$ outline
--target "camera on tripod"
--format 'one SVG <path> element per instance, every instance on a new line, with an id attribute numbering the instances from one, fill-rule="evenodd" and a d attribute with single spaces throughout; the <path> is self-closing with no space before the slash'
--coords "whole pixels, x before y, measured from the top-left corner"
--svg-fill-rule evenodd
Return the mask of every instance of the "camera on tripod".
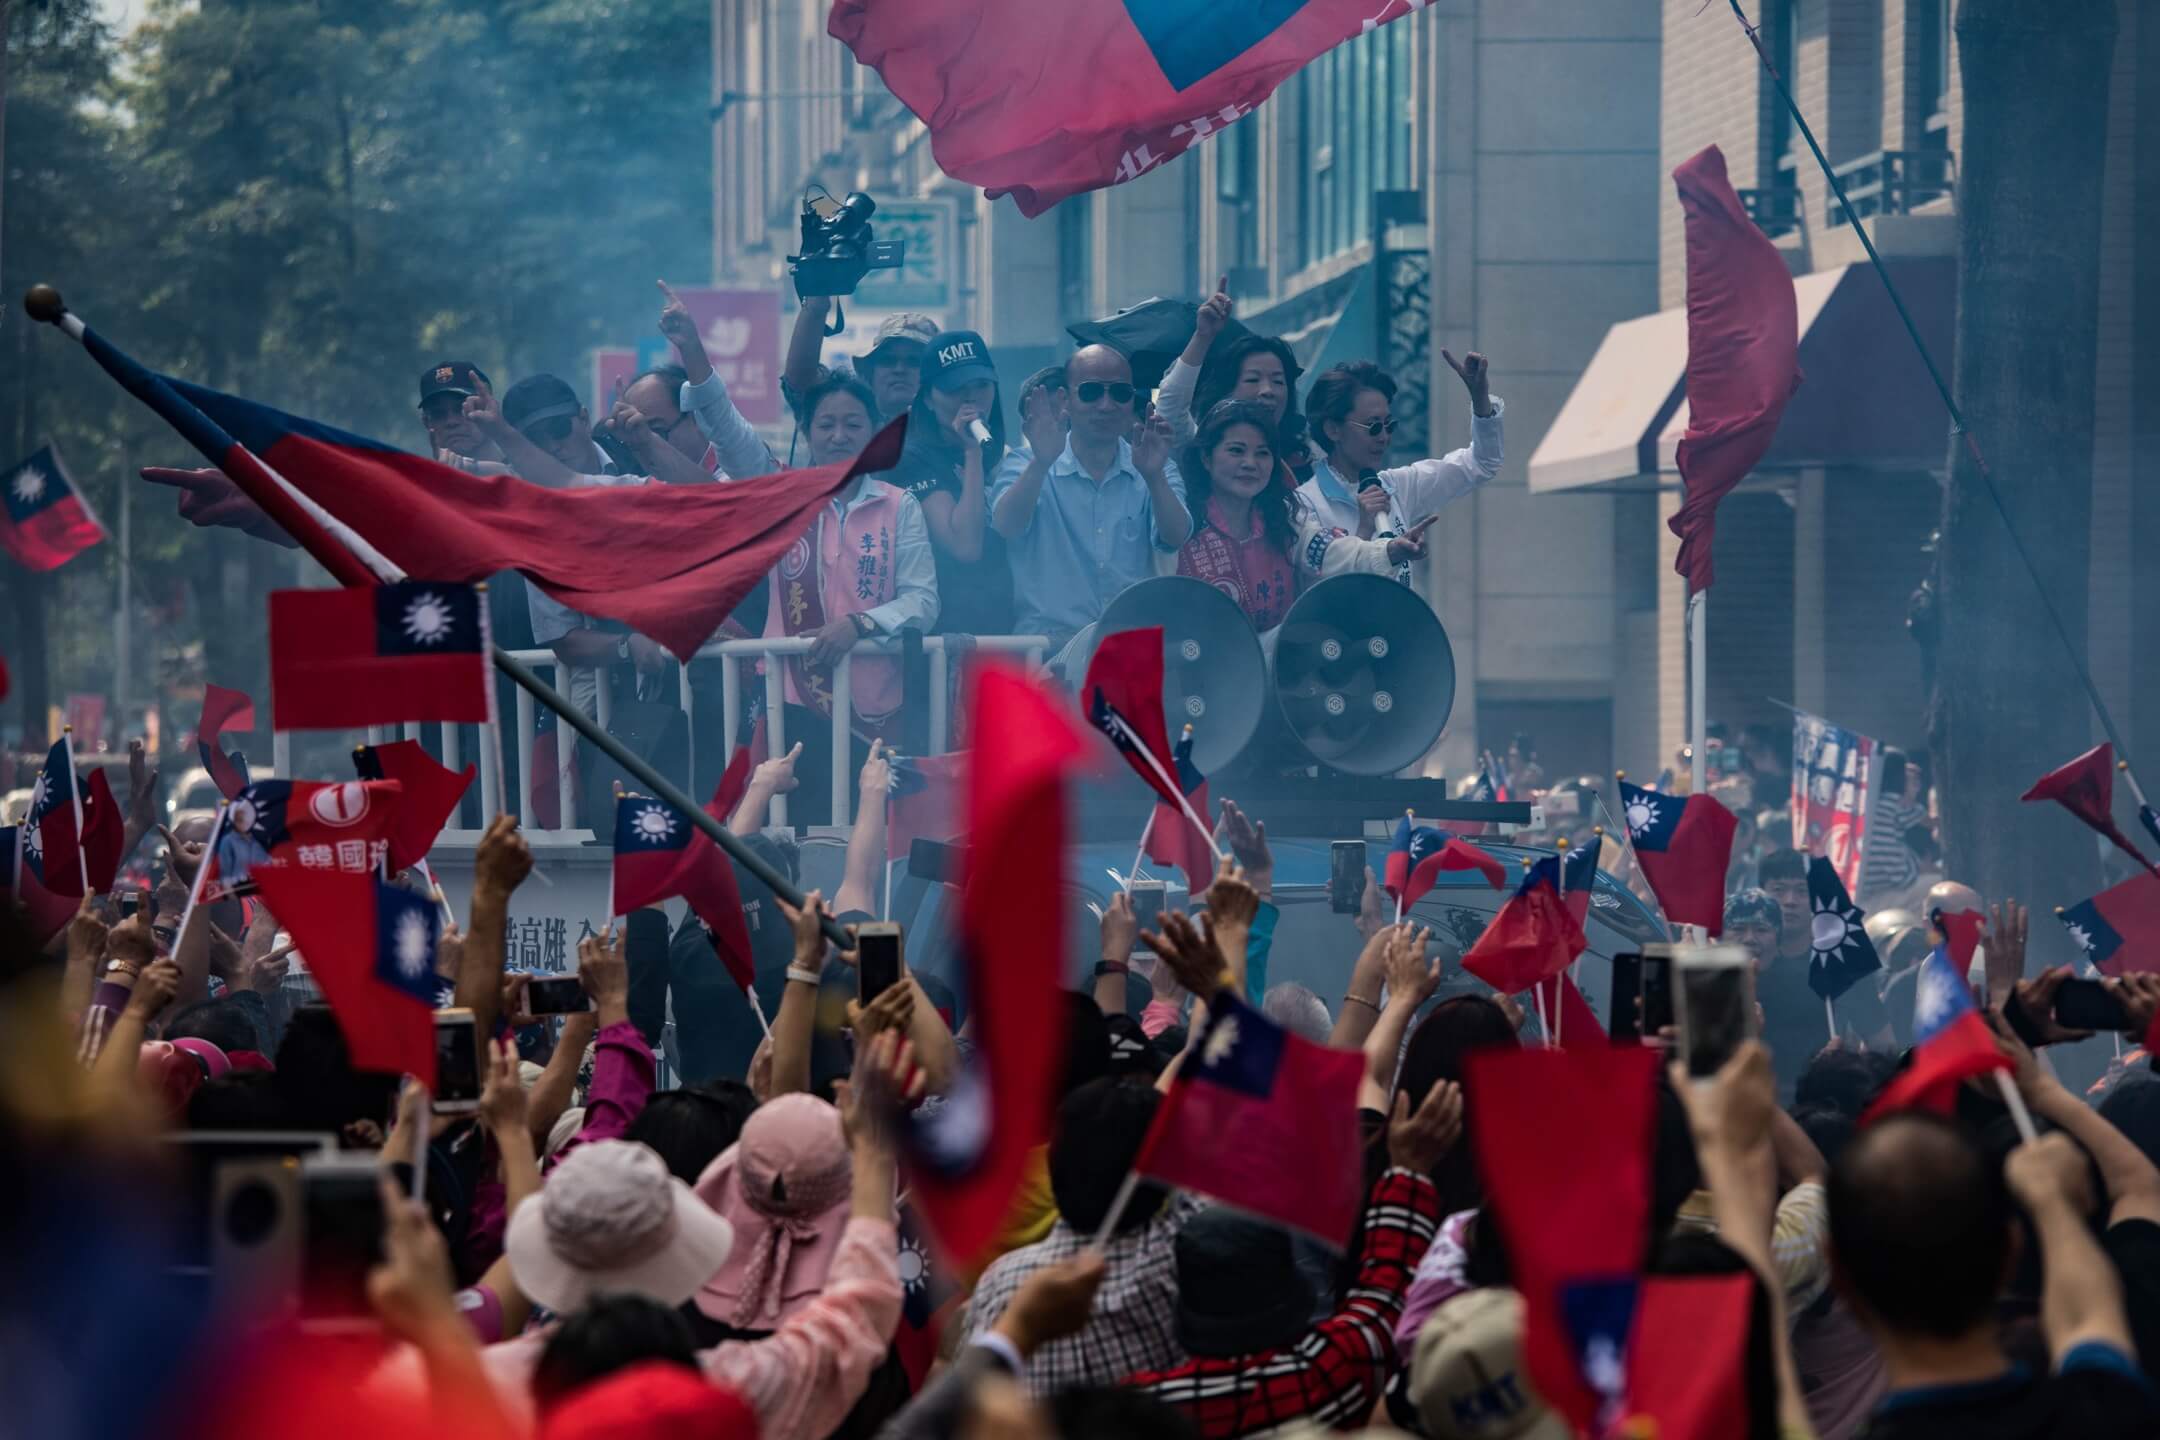
<path id="1" fill-rule="evenodd" d="M 798 297 L 823 296 L 834 297 L 852 294 L 869 270 L 898 268 L 904 261 L 904 242 L 899 240 L 876 241 L 869 223 L 877 204 L 868 194 L 853 192 L 841 203 L 827 193 L 805 196 L 801 218 L 801 254 L 788 256 Z"/>

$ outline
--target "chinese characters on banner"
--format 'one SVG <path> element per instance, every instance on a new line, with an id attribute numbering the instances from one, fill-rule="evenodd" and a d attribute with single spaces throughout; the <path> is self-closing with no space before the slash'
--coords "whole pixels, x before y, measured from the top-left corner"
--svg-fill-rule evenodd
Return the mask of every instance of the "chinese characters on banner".
<path id="1" fill-rule="evenodd" d="M 538 974 L 557 975 L 569 973 L 571 948 L 567 920 L 559 917 L 531 917 L 521 920 L 512 917 L 506 920 L 504 935 L 504 967 L 506 971 Z"/>
<path id="2" fill-rule="evenodd" d="M 344 873 L 380 873 L 387 864 L 388 841 L 353 839 L 339 841 L 334 844 L 300 844 L 294 847 L 295 860 L 302 869 L 337 870 Z M 251 868 L 273 868 L 278 862 L 273 858 L 255 861 Z"/>
<path id="3" fill-rule="evenodd" d="M 1792 818 L 1794 847 L 1810 855 L 1828 856 L 1850 894 L 1858 890 L 1868 815 L 1880 780 L 1875 762 L 1880 742 L 1834 725 L 1816 715 L 1794 711 Z"/>

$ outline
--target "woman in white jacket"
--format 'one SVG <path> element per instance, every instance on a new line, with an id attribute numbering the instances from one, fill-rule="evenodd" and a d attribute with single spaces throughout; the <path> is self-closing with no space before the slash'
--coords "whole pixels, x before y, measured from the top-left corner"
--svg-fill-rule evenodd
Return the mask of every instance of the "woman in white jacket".
<path id="1" fill-rule="evenodd" d="M 1239 604 L 1258 631 L 1276 627 L 1299 592 L 1316 581 L 1345 573 L 1386 574 L 1424 553 L 1423 524 L 1386 539 L 1359 539 L 1297 500 L 1294 478 L 1275 454 L 1276 419 L 1260 401 L 1225 400 L 1208 411 L 1180 464 L 1195 531 L 1178 553 L 1177 573 L 1211 583 Z"/>

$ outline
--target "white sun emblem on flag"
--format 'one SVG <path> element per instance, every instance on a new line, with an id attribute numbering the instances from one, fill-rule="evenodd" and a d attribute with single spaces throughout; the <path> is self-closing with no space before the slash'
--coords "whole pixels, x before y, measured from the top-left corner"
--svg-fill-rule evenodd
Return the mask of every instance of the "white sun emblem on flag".
<path id="1" fill-rule="evenodd" d="M 402 624 L 408 638 L 416 644 L 435 645 L 447 640 L 452 628 L 451 608 L 441 596 L 433 592 L 424 592 L 409 602 L 402 618 Z"/>
<path id="2" fill-rule="evenodd" d="M 1826 963 L 1842 957 L 1849 951 L 1857 957 L 1867 937 L 1856 911 L 1841 909 L 1831 900 L 1816 900 L 1811 925 L 1811 943 L 1815 955 Z"/>
<path id="3" fill-rule="evenodd" d="M 1653 799 L 1646 793 L 1631 799 L 1625 807 L 1625 818 L 1631 835 L 1642 835 L 1659 823 L 1659 810 Z"/>
<path id="4" fill-rule="evenodd" d="M 1210 1030 L 1203 1048 L 1203 1062 L 1206 1067 L 1213 1068 L 1221 1064 L 1236 1047 L 1239 1039 L 1238 1024 L 1234 1017 L 1226 1017 Z"/>
<path id="5" fill-rule="evenodd" d="M 898 1252 L 898 1274 L 904 1289 L 911 1292 L 920 1289 L 927 1283 L 929 1272 L 929 1259 L 921 1245 L 911 1236 L 906 1236 L 901 1239 Z"/>
<path id="6" fill-rule="evenodd" d="M 42 842 L 41 825 L 25 822 L 19 832 L 22 838 L 22 847 L 26 857 L 42 860 Z"/>
<path id="7" fill-rule="evenodd" d="M 2071 939 L 2083 952 L 2089 954 L 2096 948 L 2093 936 L 2081 925 L 2073 922 L 2066 925 Z"/>
<path id="8" fill-rule="evenodd" d="M 675 832 L 676 824 L 674 816 L 666 808 L 656 805 L 648 805 L 640 810 L 633 823 L 637 836 L 648 843 L 659 844 L 671 839 Z"/>
<path id="9" fill-rule="evenodd" d="M 26 466 L 16 473 L 12 481 L 13 494 L 19 503 L 28 504 L 36 502 L 45 493 L 46 481 L 41 471 L 33 466 Z"/>
<path id="10" fill-rule="evenodd" d="M 393 945 L 394 960 L 400 973 L 408 979 L 416 979 L 425 974 L 431 962 L 431 943 L 428 924 L 417 911 L 408 910 L 402 914 L 397 922 Z"/>

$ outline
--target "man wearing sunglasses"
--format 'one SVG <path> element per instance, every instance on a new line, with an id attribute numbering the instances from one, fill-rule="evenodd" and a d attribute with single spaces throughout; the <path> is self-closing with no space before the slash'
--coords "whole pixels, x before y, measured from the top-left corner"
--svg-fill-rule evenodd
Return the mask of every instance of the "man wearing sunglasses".
<path id="1" fill-rule="evenodd" d="M 423 372 L 420 382 L 419 412 L 437 462 L 483 473 L 501 469 L 501 452 L 465 415 L 464 402 L 489 383 L 484 373 L 469 361 L 443 361 Z"/>
<path id="2" fill-rule="evenodd" d="M 1077 351 L 1066 364 L 1064 403 L 1054 407 L 1039 403 L 1027 422 L 1028 452 L 1007 458 L 993 485 L 991 523 L 1006 540 L 1013 572 L 1018 632 L 1048 634 L 1054 651 L 1099 618 L 1109 601 L 1127 586 L 1154 574 L 1154 552 L 1174 553 L 1190 535 L 1192 524 L 1182 498 L 1169 424 L 1151 413 L 1136 429 L 1135 392 L 1128 358 L 1109 346 L 1091 345 Z"/>

